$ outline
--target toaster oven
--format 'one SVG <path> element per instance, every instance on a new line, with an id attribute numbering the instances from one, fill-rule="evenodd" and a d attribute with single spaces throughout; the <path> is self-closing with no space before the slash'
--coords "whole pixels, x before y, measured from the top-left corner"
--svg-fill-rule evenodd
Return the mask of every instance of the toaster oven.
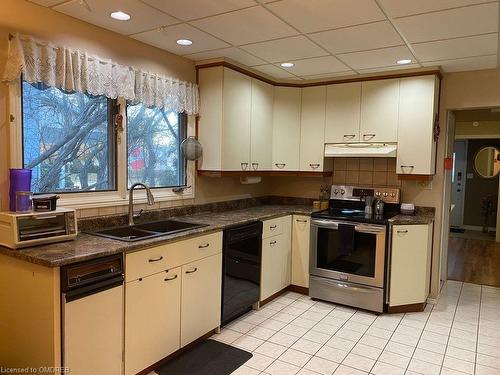
<path id="1" fill-rule="evenodd" d="M 20 248 L 38 245 L 65 241 L 75 239 L 77 232 L 77 228 L 76 215 L 74 209 L 62 208 L 58 208 L 54 211 L 44 212 L 24 212 L 20 213 L 14 212 L 0 212 L 0 245 L 15 249 Z"/>

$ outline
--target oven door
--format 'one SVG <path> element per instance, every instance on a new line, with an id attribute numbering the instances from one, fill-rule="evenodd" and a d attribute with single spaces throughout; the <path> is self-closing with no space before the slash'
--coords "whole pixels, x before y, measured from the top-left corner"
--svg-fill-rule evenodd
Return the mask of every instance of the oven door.
<path id="1" fill-rule="evenodd" d="M 386 242 L 386 226 L 380 225 L 332 220 L 312 219 L 311 224 L 310 274 L 316 276 L 383 288 L 384 284 L 384 266 Z M 338 244 L 338 224 L 354 225 L 355 229 L 354 247 L 350 253 L 340 252 Z"/>

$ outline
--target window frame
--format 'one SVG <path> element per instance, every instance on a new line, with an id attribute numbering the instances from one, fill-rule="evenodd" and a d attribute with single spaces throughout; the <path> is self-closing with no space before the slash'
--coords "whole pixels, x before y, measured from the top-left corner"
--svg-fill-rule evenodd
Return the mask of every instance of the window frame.
<path id="1" fill-rule="evenodd" d="M 118 113 L 123 116 L 123 130 L 116 134 L 115 142 L 116 162 L 116 182 L 115 190 L 80 192 L 57 193 L 60 197 L 58 205 L 77 209 L 122 206 L 128 205 L 127 170 L 127 121 L 126 100 L 120 96 L 116 102 L 119 109 Z M 22 101 L 22 82 L 20 78 L 17 82 L 9 85 L 9 106 L 10 112 L 9 135 L 9 168 L 23 168 Z M 194 199 L 195 195 L 195 161 L 185 161 L 185 178 L 186 184 L 182 192 L 173 192 L 176 187 L 160 188 L 154 188 L 153 192 L 156 202 L 154 208 L 166 207 L 170 205 L 160 203 L 177 200 Z M 195 116 L 186 116 L 185 137 L 195 136 Z M 145 192 L 140 189 L 134 192 L 134 202 L 141 204 L 147 201 Z"/>

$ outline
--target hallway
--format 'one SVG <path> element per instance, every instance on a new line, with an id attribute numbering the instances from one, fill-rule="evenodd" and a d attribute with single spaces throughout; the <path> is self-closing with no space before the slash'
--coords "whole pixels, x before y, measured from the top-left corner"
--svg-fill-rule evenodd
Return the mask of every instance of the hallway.
<path id="1" fill-rule="evenodd" d="M 500 287 L 500 242 L 461 238 L 450 235 L 448 249 L 448 279 L 461 281 L 469 283 L 479 284 Z"/>

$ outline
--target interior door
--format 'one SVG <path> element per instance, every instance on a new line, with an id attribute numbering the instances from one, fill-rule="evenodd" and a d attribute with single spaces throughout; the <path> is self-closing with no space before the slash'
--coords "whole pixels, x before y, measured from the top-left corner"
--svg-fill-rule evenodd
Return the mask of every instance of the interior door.
<path id="1" fill-rule="evenodd" d="M 459 141 L 455 141 L 454 145 L 453 158 L 452 183 L 451 205 L 450 220 L 450 225 L 456 227 L 463 225 L 463 214 L 465 191 L 466 174 L 467 144 L 465 140 L 461 140 Z"/>

